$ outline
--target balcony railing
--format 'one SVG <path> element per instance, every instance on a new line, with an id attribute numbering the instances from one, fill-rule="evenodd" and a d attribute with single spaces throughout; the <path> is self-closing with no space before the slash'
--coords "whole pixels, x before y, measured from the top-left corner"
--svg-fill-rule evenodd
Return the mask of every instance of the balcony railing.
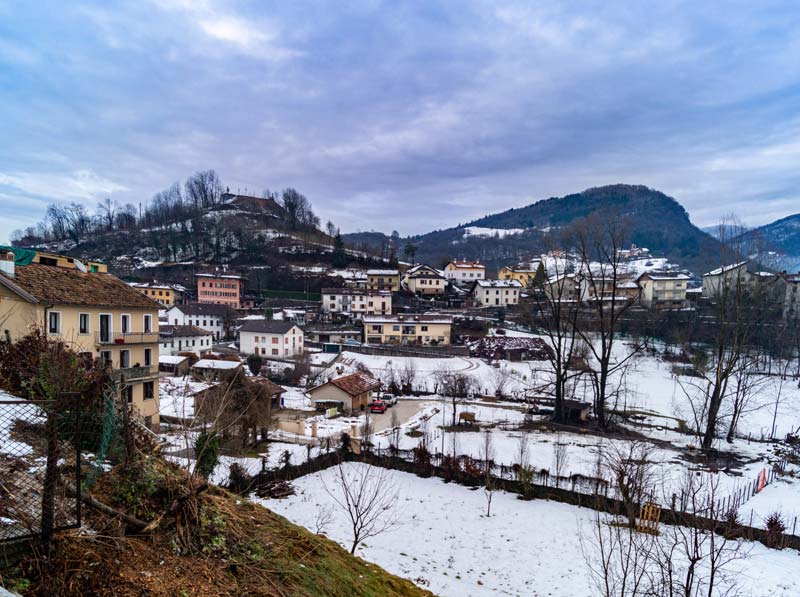
<path id="1" fill-rule="evenodd" d="M 158 332 L 131 332 L 127 333 L 117 332 L 111 332 L 104 334 L 98 332 L 96 335 L 96 345 L 116 345 L 149 344 L 158 343 L 159 337 Z"/>
<path id="2" fill-rule="evenodd" d="M 111 371 L 111 376 L 114 381 L 119 382 L 123 380 L 126 382 L 133 382 L 151 379 L 153 379 L 158 376 L 158 372 L 154 371 L 152 367 L 144 366 L 135 366 L 131 367 L 119 368 Z"/>

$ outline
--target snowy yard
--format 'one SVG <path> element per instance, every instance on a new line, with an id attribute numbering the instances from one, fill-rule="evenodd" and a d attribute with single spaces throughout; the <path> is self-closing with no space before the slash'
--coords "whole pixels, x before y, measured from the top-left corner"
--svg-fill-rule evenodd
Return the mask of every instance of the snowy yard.
<path id="1" fill-rule="evenodd" d="M 485 517 L 486 501 L 482 490 L 473 490 L 436 479 L 423 479 L 410 474 L 392 471 L 390 475 L 399 492 L 397 507 L 400 523 L 388 531 L 369 540 L 358 550 L 358 554 L 394 573 L 410 579 L 444 597 L 453 596 L 512 595 L 582 597 L 592 595 L 588 572 L 581 554 L 580 534 L 588 535 L 593 515 L 591 511 L 560 503 L 537 500 L 524 502 L 509 493 L 495 492 L 490 519 Z M 336 508 L 325 487 L 337 492 L 332 469 L 294 481 L 297 494 L 281 500 L 255 500 L 296 523 L 314 530 L 319 511 L 331 510 L 333 516 L 325 534 L 347 547 L 351 536 L 345 511 Z M 800 569 L 798 553 L 791 550 L 775 551 L 758 544 L 747 544 L 751 550 L 747 560 L 734 562 L 732 571 L 739 580 L 743 595 L 754 597 L 788 597 L 800 594 L 800 577 L 787 571 Z"/>

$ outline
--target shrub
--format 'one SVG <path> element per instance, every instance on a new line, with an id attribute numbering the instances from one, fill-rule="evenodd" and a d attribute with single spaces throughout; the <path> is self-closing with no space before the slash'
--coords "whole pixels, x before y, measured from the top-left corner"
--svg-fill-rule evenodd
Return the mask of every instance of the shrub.
<path id="1" fill-rule="evenodd" d="M 767 531 L 766 542 L 767 546 L 780 549 L 784 547 L 783 542 L 786 529 L 786 524 L 780 512 L 775 511 L 768 516 L 766 520 L 766 533 Z"/>
<path id="2" fill-rule="evenodd" d="M 196 469 L 204 478 L 208 479 L 211 475 L 219 462 L 219 451 L 221 439 L 217 433 L 203 430 L 197 437 L 194 443 L 194 449 L 196 460 Z"/>
<path id="3" fill-rule="evenodd" d="M 228 483 L 227 488 L 236 493 L 243 494 L 248 493 L 252 486 L 253 480 L 253 476 L 248 473 L 238 462 L 232 462 L 229 468 Z"/>

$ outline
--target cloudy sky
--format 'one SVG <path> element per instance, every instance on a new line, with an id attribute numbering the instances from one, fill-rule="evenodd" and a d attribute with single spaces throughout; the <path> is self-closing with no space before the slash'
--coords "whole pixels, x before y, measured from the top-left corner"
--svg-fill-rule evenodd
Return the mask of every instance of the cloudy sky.
<path id="1" fill-rule="evenodd" d="M 385 1 L 287 2 L 203 0 L 68 2 L 0 2 L 0 243 L 14 230 L 40 220 L 48 203 L 79 201 L 93 207 L 103 196 L 136 204 L 195 170 L 214 168 L 230 189 L 257 191 L 295 186 L 309 197 L 319 214 L 349 231 L 376 229 L 412 233 L 450 226 L 488 213 L 603 184 L 625 182 L 655 187 L 683 202 L 696 224 L 707 225 L 732 212 L 752 226 L 800 211 L 800 12 L 796 0 L 784 2 L 619 2 Z"/>

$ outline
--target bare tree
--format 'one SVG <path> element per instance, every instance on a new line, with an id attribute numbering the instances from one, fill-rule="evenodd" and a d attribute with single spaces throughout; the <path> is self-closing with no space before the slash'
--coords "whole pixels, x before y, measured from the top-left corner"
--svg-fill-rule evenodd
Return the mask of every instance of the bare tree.
<path id="1" fill-rule="evenodd" d="M 389 470 L 363 463 L 340 463 L 334 469 L 334 487 L 325 486 L 326 491 L 334 501 L 346 514 L 350 523 L 352 534 L 351 554 L 353 554 L 360 543 L 384 532 L 396 524 L 398 519 L 395 510 L 399 496 L 399 492 Z"/>
<path id="2" fill-rule="evenodd" d="M 390 422 L 391 426 L 391 434 L 390 447 L 392 451 L 396 452 L 400 446 L 400 439 L 401 427 L 400 418 L 397 409 L 392 409 L 391 412 Z"/>
<path id="3" fill-rule="evenodd" d="M 567 470 L 568 460 L 568 447 L 566 443 L 562 441 L 562 437 L 559 433 L 553 443 L 553 472 L 556 478 L 556 483 L 560 484 L 560 479 Z"/>
<path id="4" fill-rule="evenodd" d="M 568 259 L 554 259 L 547 278 L 534 280 L 534 290 L 533 295 L 536 305 L 536 314 L 532 316 L 530 323 L 540 328 L 548 349 L 545 353 L 552 370 L 552 381 L 545 384 L 542 390 L 551 394 L 554 400 L 553 420 L 563 423 L 566 419 L 564 402 L 567 398 L 567 387 L 571 378 L 581 373 L 574 370 L 574 353 L 577 346 L 579 302 L 577 298 L 576 277 L 569 270 Z M 567 253 L 563 250 L 558 250 L 562 255 Z"/>
<path id="5" fill-rule="evenodd" d="M 413 391 L 413 384 L 416 378 L 417 372 L 416 366 L 414 360 L 410 358 L 408 358 L 403 361 L 403 365 L 399 369 L 399 375 L 401 387 L 404 394 L 411 394 Z"/>
<path id="6" fill-rule="evenodd" d="M 491 507 L 495 485 L 495 480 L 493 475 L 494 455 L 494 449 L 491 430 L 487 428 L 483 432 L 483 437 L 481 447 L 481 460 L 483 461 L 484 473 L 484 493 L 487 503 L 487 509 L 486 516 L 491 517 Z"/>
<path id="7" fill-rule="evenodd" d="M 442 396 L 450 399 L 453 410 L 452 417 L 452 424 L 454 427 L 457 423 L 457 408 L 459 402 L 468 397 L 476 382 L 472 376 L 463 373 L 440 369 L 434 373 L 438 390 Z"/>
<path id="8" fill-rule="evenodd" d="M 634 528 L 641 506 L 654 497 L 656 477 L 652 463 L 646 459 L 651 446 L 645 442 L 631 441 L 623 443 L 611 443 L 603 453 L 603 466 L 610 474 L 618 492 L 623 505 L 629 526 Z"/>
<path id="9" fill-rule="evenodd" d="M 108 197 L 97 203 L 97 212 L 100 219 L 107 230 L 113 230 L 116 220 L 116 212 L 118 205 Z"/>
<path id="10" fill-rule="evenodd" d="M 639 296 L 628 296 L 622 291 L 623 283 L 631 279 L 620 253 L 626 238 L 626 227 L 623 221 L 613 214 L 591 215 L 575 227 L 573 237 L 580 261 L 580 281 L 586 290 L 586 296 L 581 298 L 592 313 L 592 327 L 578 330 L 593 355 L 593 365 L 589 370 L 594 392 L 594 409 L 599 425 L 605 429 L 610 423 L 609 400 L 617 396 L 613 389 L 613 379 L 615 375 L 623 375 L 631 358 L 643 349 L 642 343 L 629 343 L 627 353 L 620 357 L 616 348 L 622 317 L 637 300 Z"/>
<path id="11" fill-rule="evenodd" d="M 327 530 L 333 519 L 334 508 L 330 505 L 325 507 L 319 507 L 315 515 L 314 522 L 314 533 L 320 535 L 325 535 Z"/>
<path id="12" fill-rule="evenodd" d="M 509 380 L 507 372 L 499 367 L 491 370 L 491 385 L 495 398 L 501 398 L 505 397 L 505 391 Z"/>

